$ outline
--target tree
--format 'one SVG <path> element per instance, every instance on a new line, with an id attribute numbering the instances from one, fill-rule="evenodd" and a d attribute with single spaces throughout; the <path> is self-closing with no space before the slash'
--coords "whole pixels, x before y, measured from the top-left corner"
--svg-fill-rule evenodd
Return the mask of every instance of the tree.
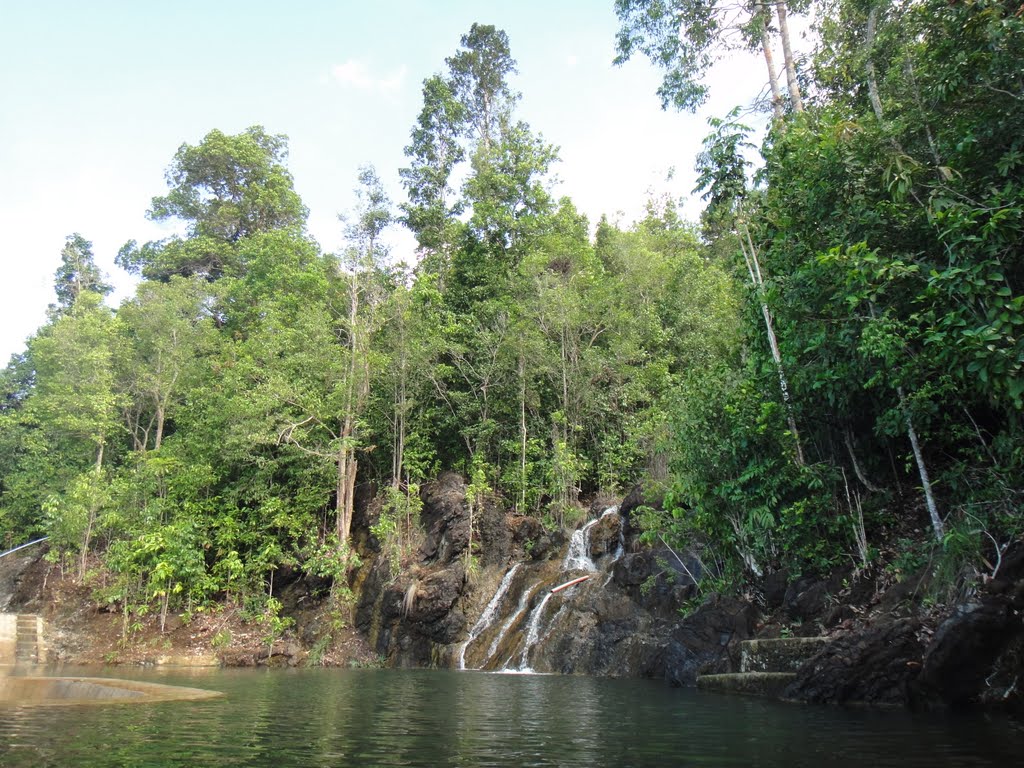
<path id="1" fill-rule="evenodd" d="M 516 72 L 516 63 L 511 55 L 507 33 L 492 26 L 474 23 L 467 34 L 461 37 L 462 50 L 446 60 L 450 73 L 450 86 L 452 94 L 464 107 L 464 119 L 477 146 L 485 153 L 489 152 L 518 97 L 508 86 L 508 77 Z"/>
<path id="2" fill-rule="evenodd" d="M 665 109 L 672 106 L 680 110 L 693 111 L 707 100 L 709 88 L 701 79 L 723 52 L 731 49 L 760 47 L 766 61 L 775 117 L 780 121 L 783 115 L 782 100 L 771 44 L 771 13 L 768 3 L 752 2 L 738 6 L 726 0 L 615 0 L 615 10 L 621 24 L 616 40 L 616 64 L 623 64 L 636 53 L 642 53 L 665 72 L 658 94 Z M 804 111 L 789 34 L 788 10 L 794 3 L 778 0 L 774 5 L 784 57 L 791 106 L 794 111 Z"/>
<path id="3" fill-rule="evenodd" d="M 371 372 L 371 338 L 379 323 L 377 312 L 383 298 L 378 288 L 378 276 L 386 254 L 379 241 L 382 232 L 392 221 L 391 203 L 373 166 L 365 166 L 359 170 L 356 211 L 346 231 L 350 244 L 343 257 L 348 288 L 348 367 L 342 406 L 342 425 L 338 447 L 337 470 L 337 535 L 340 545 L 344 546 L 349 538 L 354 507 L 357 466 L 356 449 L 358 445 L 357 422 L 366 406 L 370 394 Z"/>
<path id="4" fill-rule="evenodd" d="M 400 170 L 400 176 L 408 194 L 408 201 L 401 204 L 405 223 L 416 237 L 420 248 L 426 254 L 439 254 L 443 263 L 432 268 L 440 272 L 446 264 L 453 237 L 454 217 L 461 211 L 458 202 L 449 204 L 451 174 L 456 165 L 464 159 L 465 152 L 459 141 L 465 117 L 465 106 L 456 99 L 448 82 L 435 74 L 423 82 L 423 106 L 412 132 L 411 142 L 405 149 L 406 156 L 410 158 L 410 166 Z"/>
<path id="5" fill-rule="evenodd" d="M 126 344 L 119 361 L 121 385 L 128 397 L 123 402 L 126 423 L 136 450 L 161 449 L 166 423 L 180 403 L 181 392 L 188 389 L 197 375 L 197 368 L 213 346 L 213 321 L 207 306 L 210 294 L 203 282 L 174 275 L 167 283 L 147 281 L 140 285 L 134 298 L 120 307 L 118 314 Z"/>
<path id="6" fill-rule="evenodd" d="M 287 158 L 287 139 L 282 135 L 267 134 L 261 126 L 253 126 L 239 135 L 227 135 L 218 130 L 209 132 L 198 145 L 182 144 L 165 176 L 170 190 L 167 195 L 153 198 L 147 217 L 155 221 L 177 219 L 185 223 L 187 237 L 148 243 L 140 247 L 132 240 L 118 254 L 118 264 L 129 271 L 138 272 L 149 278 L 164 279 L 173 274 L 203 276 L 209 279 L 218 278 L 235 266 L 233 246 L 247 237 L 279 229 L 303 228 L 308 212 L 294 188 L 292 178 L 284 164 Z"/>
<path id="7" fill-rule="evenodd" d="M 35 387 L 23 410 L 22 418 L 38 430 L 30 450 L 38 460 L 27 465 L 37 472 L 47 463 L 46 479 L 50 495 L 44 505 L 55 533 L 64 532 L 64 545 L 74 543 L 80 553 L 79 576 L 84 575 L 85 565 L 98 514 L 103 504 L 105 461 L 108 446 L 117 431 L 118 395 L 116 391 L 113 364 L 116 327 L 111 311 L 104 307 L 100 294 L 87 292 L 80 295 L 71 310 L 57 319 L 45 334 L 36 337 L 30 348 L 35 371 Z"/>
<path id="8" fill-rule="evenodd" d="M 105 296 L 112 292 L 113 287 L 104 281 L 104 276 L 96 265 L 92 251 L 92 243 L 86 240 L 78 232 L 66 237 L 66 243 L 61 252 L 61 263 L 55 274 L 54 288 L 57 295 L 57 304 L 51 307 L 51 314 L 58 314 L 68 311 L 83 293 L 90 292 Z"/>

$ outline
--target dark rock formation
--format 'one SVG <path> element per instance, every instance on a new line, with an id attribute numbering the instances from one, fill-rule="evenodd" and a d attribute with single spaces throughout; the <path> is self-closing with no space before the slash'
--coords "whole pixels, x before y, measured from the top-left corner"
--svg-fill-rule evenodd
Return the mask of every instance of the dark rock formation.
<path id="1" fill-rule="evenodd" d="M 803 702 L 902 705 L 1015 704 L 1024 679 L 1024 544 L 1005 553 L 998 577 L 936 625 L 919 600 L 925 584 L 920 575 L 895 584 L 878 598 L 875 591 L 884 574 L 839 570 L 826 579 L 804 576 L 793 579 L 784 570 L 766 575 L 749 601 L 713 595 L 692 611 L 702 575 L 699 544 L 690 551 L 640 545 L 628 528 L 628 518 L 640 505 L 657 506 L 662 501 L 634 487 L 615 514 L 601 515 L 608 504 L 593 504 L 592 522 L 575 535 L 585 537 L 582 551 L 598 568 L 577 557 L 566 566 L 567 534 L 549 530 L 535 517 L 508 515 L 494 499 L 474 507 L 471 533 L 465 480 L 448 472 L 423 488 L 421 524 L 426 534 L 413 562 L 397 575 L 373 545 L 372 536 L 364 537 L 366 564 L 356 576 L 356 625 L 375 651 L 395 666 L 449 666 L 463 661 L 468 668 L 527 668 L 543 672 L 662 678 L 676 685 L 693 685 L 698 674 L 740 672 L 740 641 L 757 637 L 814 636 L 830 629 L 836 634 L 799 668 L 783 696 Z M 282 592 L 300 602 L 323 586 L 298 582 L 284 586 L 289 575 L 281 573 Z M 552 589 L 583 575 L 584 581 L 553 594 Z M 303 637 L 318 635 L 313 624 L 299 627 Z M 358 519 L 373 520 L 372 504 Z M 287 664 L 293 656 L 280 652 Z"/>
<path id="2" fill-rule="evenodd" d="M 448 562 L 465 550 L 469 543 L 470 533 L 468 509 L 466 505 L 466 485 L 462 476 L 446 471 L 435 481 L 426 484 L 421 491 L 423 506 L 420 517 L 423 528 L 426 532 L 426 538 L 420 550 L 421 560 Z"/>
<path id="3" fill-rule="evenodd" d="M 857 702 L 880 704 L 905 705 L 911 701 L 912 685 L 920 671 L 924 648 L 918 636 L 921 625 L 916 619 L 905 618 L 887 622 L 864 631 L 843 635 L 827 645 L 798 670 L 797 677 L 784 692 L 784 698 L 798 701 L 839 704 Z"/>
<path id="4" fill-rule="evenodd" d="M 937 629 L 924 657 L 918 688 L 918 702 L 924 705 L 960 706 L 979 703 L 1012 707 L 1021 707 L 1021 693 L 1018 689 L 1024 681 L 1024 579 L 1024 544 L 1019 544 L 1005 555 L 998 574 L 980 594 L 956 607 Z"/>

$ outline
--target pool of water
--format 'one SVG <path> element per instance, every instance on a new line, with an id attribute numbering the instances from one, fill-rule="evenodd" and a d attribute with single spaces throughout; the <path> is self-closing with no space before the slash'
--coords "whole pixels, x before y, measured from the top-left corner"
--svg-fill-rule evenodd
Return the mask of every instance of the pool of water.
<path id="1" fill-rule="evenodd" d="M 808 707 L 671 689 L 661 682 L 423 670 L 142 670 L 129 668 L 76 670 L 63 669 L 53 673 L 116 677 L 222 691 L 226 697 L 202 701 L 70 705 L 45 707 L 13 703 L 0 704 L 0 766 L 11 768 L 49 766 L 274 766 L 331 766 L 696 766 L 871 766 L 1013 766 L 1024 756 L 1024 728 L 1003 718 L 972 715 L 937 716 L 894 711 Z"/>

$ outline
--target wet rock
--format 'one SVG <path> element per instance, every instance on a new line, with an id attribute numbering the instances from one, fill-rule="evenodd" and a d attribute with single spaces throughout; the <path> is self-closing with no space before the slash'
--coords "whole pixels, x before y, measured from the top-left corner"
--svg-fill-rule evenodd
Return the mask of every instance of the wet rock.
<path id="1" fill-rule="evenodd" d="M 910 701 L 912 685 L 919 674 L 924 649 L 918 635 L 921 625 L 915 618 L 899 619 L 842 636 L 827 645 L 798 670 L 797 677 L 784 693 L 785 698 L 800 701 L 831 704 L 858 703 L 905 705 Z"/>
<path id="2" fill-rule="evenodd" d="M 614 553 L 621 545 L 622 518 L 617 514 L 602 515 L 589 531 L 589 557 L 595 560 L 605 555 Z"/>
<path id="3" fill-rule="evenodd" d="M 739 641 L 749 638 L 752 634 L 756 613 L 753 605 L 737 599 L 712 595 L 709 600 L 679 624 L 672 633 L 664 652 L 665 667 L 663 676 L 674 685 L 693 686 L 699 671 L 706 668 L 714 668 L 716 664 L 728 659 L 730 645 L 737 647 Z"/>

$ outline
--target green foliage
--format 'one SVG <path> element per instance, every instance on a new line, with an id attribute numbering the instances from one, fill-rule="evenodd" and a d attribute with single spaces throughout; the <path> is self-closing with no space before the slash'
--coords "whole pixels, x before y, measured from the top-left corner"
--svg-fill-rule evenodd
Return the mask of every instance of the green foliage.
<path id="1" fill-rule="evenodd" d="M 336 615 L 348 615 L 348 573 L 359 565 L 349 534 L 357 482 L 376 481 L 382 510 L 372 531 L 395 573 L 416 543 L 421 482 L 449 468 L 468 476 L 473 539 L 465 554 L 467 575 L 478 566 L 477 515 L 483 503 L 502 503 L 555 525 L 574 525 L 588 495 L 623 491 L 641 479 L 670 487 L 666 510 L 639 514 L 650 542 L 698 543 L 710 587 L 771 567 L 824 571 L 865 545 L 850 536 L 862 499 L 867 550 L 888 551 L 881 537 L 918 528 L 915 491 L 923 483 L 908 435 L 913 428 L 947 529 L 939 550 L 901 544 L 900 572 L 928 564 L 948 583 L 993 571 L 1004 544 L 1021 535 L 1024 306 L 1021 299 L 1024 167 L 1020 81 L 1024 25 L 1015 7 L 993 0 L 861 3 L 833 0 L 821 22 L 821 45 L 800 75 L 813 81 L 807 111 L 772 123 L 755 187 L 748 186 L 748 131 L 735 112 L 715 121 L 696 166 L 707 205 L 699 228 L 680 219 L 675 201 L 653 198 L 635 224 L 589 223 L 573 204 L 551 193 L 556 150 L 518 117 L 511 44 L 502 30 L 474 24 L 440 74 L 427 79 L 400 175 L 408 196 L 400 208 L 421 249 L 416 267 L 390 264 L 382 239 L 393 212 L 376 171 L 363 167 L 341 254 L 325 254 L 303 231 L 306 212 L 285 166 L 287 140 L 256 127 L 232 137 L 217 131 L 177 151 L 150 216 L 185 223 L 186 236 L 124 249 L 118 260 L 145 278 L 116 313 L 102 305 L 106 288 L 82 236 L 69 237 L 56 283 L 58 303 L 45 325 L 0 376 L 0 520 L 7 544 L 50 532 L 58 558 L 100 553 L 109 576 L 103 598 L 123 608 L 126 634 L 151 611 L 188 610 L 218 598 L 246 606 L 271 643 L 287 626 L 272 598 L 274 574 L 287 565 L 331 581 Z M 667 74 L 661 93 L 666 102 L 690 109 L 706 95 L 699 77 L 718 52 L 774 34 L 766 6 L 731 12 L 721 3 L 619 1 L 619 56 L 654 55 Z"/>
<path id="2" fill-rule="evenodd" d="M 668 519 L 644 517 L 647 528 L 683 541 L 692 536 L 729 548 L 721 556 L 742 566 L 755 573 L 785 565 L 797 571 L 827 569 L 849 551 L 845 522 L 831 501 L 824 468 L 799 466 L 792 460 L 790 440 L 780 406 L 764 395 L 762 387 L 747 371 L 720 367 L 690 372 L 682 378 L 673 411 L 674 457 L 674 483 L 665 504 L 672 514 Z"/>
<path id="3" fill-rule="evenodd" d="M 396 578 L 400 574 L 403 561 L 412 550 L 416 540 L 416 528 L 423 504 L 419 494 L 419 485 L 412 483 L 406 487 L 388 486 L 382 493 L 380 512 L 376 522 L 371 525 L 370 532 L 380 543 L 381 549 L 388 561 L 392 578 Z"/>
<path id="4" fill-rule="evenodd" d="M 106 297 L 114 288 L 104 281 L 104 277 L 96 265 L 92 251 L 92 243 L 86 240 L 78 232 L 68 236 L 61 254 L 61 264 L 55 275 L 54 289 L 58 300 L 57 306 L 50 308 L 55 314 L 67 311 L 73 307 L 80 296 L 86 291 Z"/>

